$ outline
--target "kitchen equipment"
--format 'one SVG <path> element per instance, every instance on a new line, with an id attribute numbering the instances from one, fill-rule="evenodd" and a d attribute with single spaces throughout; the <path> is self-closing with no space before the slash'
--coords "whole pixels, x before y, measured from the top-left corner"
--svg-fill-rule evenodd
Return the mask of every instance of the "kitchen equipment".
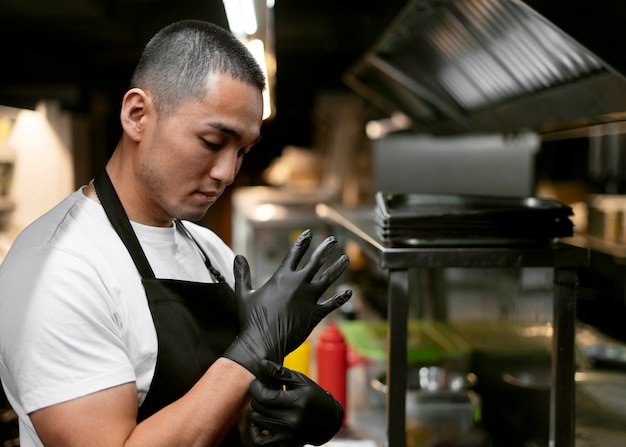
<path id="1" fill-rule="evenodd" d="M 596 370 L 577 371 L 575 375 L 576 391 L 576 429 L 577 445 L 591 446 L 596 445 L 600 446 L 623 445 L 626 440 L 626 374 L 623 372 Z M 506 372 L 501 376 L 505 386 L 501 389 L 502 402 L 506 407 L 502 421 L 508 428 L 509 433 L 516 433 L 516 439 L 524 442 L 523 446 L 549 446 L 549 414 L 551 377 L 549 367 L 535 367 L 533 368 L 521 368 Z"/>
<path id="2" fill-rule="evenodd" d="M 622 244 L 626 243 L 626 196 L 616 195 L 592 194 L 587 197 L 587 234 L 610 242 Z"/>
<path id="3" fill-rule="evenodd" d="M 624 2 L 613 0 L 601 0 L 590 7 L 587 2 L 522 0 L 411 0 L 379 39 L 344 75 L 344 82 L 387 114 L 401 111 L 411 118 L 415 132 L 437 135 L 502 132 L 536 129 L 543 134 L 563 138 L 564 133 L 600 124 L 623 120 L 626 97 L 626 80 L 617 70 L 623 71 L 624 63 L 619 50 L 623 40 L 623 19 L 626 9 Z"/>
<path id="4" fill-rule="evenodd" d="M 295 240 L 306 228 L 313 232 L 312 244 L 321 243 L 328 235 L 315 212 L 315 204 L 331 200 L 330 195 L 318 190 L 307 190 L 283 189 L 261 186 L 251 187 L 240 187 L 233 191 L 232 202 L 233 206 L 232 219 L 232 247 L 235 252 L 244 255 L 249 262 L 253 278 L 258 284 L 262 284 L 272 276 Z"/>
<path id="5" fill-rule="evenodd" d="M 379 191 L 376 195 L 376 210 L 375 219 L 378 234 L 389 245 L 452 245 L 456 246 L 479 245 L 507 245 L 525 243 L 544 243 L 558 237 L 573 236 L 573 224 L 569 218 L 573 213 L 571 208 L 554 200 L 531 197 L 501 197 L 468 195 L 396 193 Z"/>
<path id="6" fill-rule="evenodd" d="M 492 195 L 513 197 L 533 195 L 536 187 L 536 177 L 535 173 L 537 154 L 540 148 L 539 136 L 533 132 L 523 132 L 514 136 L 501 134 L 471 134 L 460 136 L 438 136 L 404 133 L 397 133 L 373 140 L 371 145 L 373 180 L 372 191 L 409 192 L 427 194 L 451 194 Z"/>
<path id="7" fill-rule="evenodd" d="M 502 375 L 503 385 L 501 390 L 502 416 L 502 422 L 519 445 L 525 446 L 548 447 L 549 443 L 550 417 L 550 368 L 531 367 L 507 372 Z"/>
<path id="8" fill-rule="evenodd" d="M 471 388 L 476 385 L 477 379 L 475 374 L 452 370 L 438 366 L 414 366 L 407 369 L 407 394 L 414 395 L 419 392 L 426 393 L 452 394 L 462 392 Z M 382 374 L 372 382 L 372 387 L 382 393 L 386 393 L 386 374 Z"/>
<path id="9" fill-rule="evenodd" d="M 621 371 L 587 370 L 589 371 L 578 371 L 575 376 L 576 383 L 579 394 L 585 394 L 587 399 L 591 399 L 597 403 L 602 409 L 606 425 L 612 422 L 615 428 L 619 427 L 623 430 L 623 434 L 626 440 L 626 424 L 623 423 L 626 419 L 626 373 Z M 585 412 L 582 407 L 579 412 L 580 420 L 581 424 L 586 423 L 583 416 L 588 417 L 593 417 Z M 580 401 L 583 402 L 581 397 Z"/>
<path id="10" fill-rule="evenodd" d="M 471 389 L 476 383 L 477 379 L 474 374 L 457 371 L 434 365 L 410 367 L 407 372 L 406 415 L 406 424 L 407 446 L 412 447 L 418 447 L 468 445 L 482 445 L 485 436 L 477 436 L 475 430 L 480 419 L 480 397 Z M 382 375 L 372 381 L 372 387 L 382 395 L 386 392 L 386 375 Z M 472 443 L 464 443 L 469 436 L 474 436 Z"/>
<path id="11" fill-rule="evenodd" d="M 13 177 L 14 167 L 14 162 L 0 158 L 0 197 L 5 197 L 9 196 L 11 189 Z"/>
<path id="12" fill-rule="evenodd" d="M 12 213 L 15 207 L 15 205 L 13 201 L 7 198 L 0 197 L 0 231 L 4 230 L 9 224 Z"/>

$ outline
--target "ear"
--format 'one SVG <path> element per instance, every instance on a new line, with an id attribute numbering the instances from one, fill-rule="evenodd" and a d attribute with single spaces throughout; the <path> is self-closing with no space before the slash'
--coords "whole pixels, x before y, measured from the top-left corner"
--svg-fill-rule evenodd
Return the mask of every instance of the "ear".
<path id="1" fill-rule="evenodd" d="M 129 136 L 133 141 L 137 142 L 141 139 L 146 127 L 146 121 L 154 112 L 152 102 L 149 95 L 143 90 L 138 88 L 134 88 L 126 92 L 123 99 L 120 114 L 120 121 L 125 134 Z"/>

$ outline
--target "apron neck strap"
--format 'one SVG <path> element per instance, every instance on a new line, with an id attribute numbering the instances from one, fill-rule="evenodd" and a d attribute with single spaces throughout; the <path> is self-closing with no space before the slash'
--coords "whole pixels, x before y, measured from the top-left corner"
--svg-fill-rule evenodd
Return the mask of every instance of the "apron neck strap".
<path id="1" fill-rule="evenodd" d="M 180 226 L 188 237 L 194 242 L 202 254 L 205 262 L 205 265 L 216 282 L 227 282 L 223 276 L 212 264 L 209 257 L 203 248 L 197 242 L 193 236 L 180 219 L 174 219 Z"/>
<path id="2" fill-rule="evenodd" d="M 131 226 L 130 222 L 105 168 L 103 168 L 97 175 L 94 180 L 94 184 L 100 201 L 110 222 L 117 233 L 128 250 L 142 278 L 155 278 L 154 273 L 148 261 L 137 237 Z"/>

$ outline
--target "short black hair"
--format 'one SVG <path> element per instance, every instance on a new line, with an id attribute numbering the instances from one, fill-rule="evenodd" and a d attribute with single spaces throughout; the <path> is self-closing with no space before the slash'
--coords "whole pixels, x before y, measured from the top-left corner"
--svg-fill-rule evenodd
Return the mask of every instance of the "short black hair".
<path id="1" fill-rule="evenodd" d="M 179 105 L 190 100 L 201 99 L 206 93 L 210 74 L 227 74 L 233 78 L 257 87 L 262 91 L 266 86 L 265 76 L 259 64 L 241 41 L 228 31 L 212 23 L 198 20 L 182 20 L 171 24 L 158 31 L 147 44 L 138 62 L 130 82 L 130 88 L 140 88 L 150 91 L 160 115 L 167 115 L 177 109 Z"/>

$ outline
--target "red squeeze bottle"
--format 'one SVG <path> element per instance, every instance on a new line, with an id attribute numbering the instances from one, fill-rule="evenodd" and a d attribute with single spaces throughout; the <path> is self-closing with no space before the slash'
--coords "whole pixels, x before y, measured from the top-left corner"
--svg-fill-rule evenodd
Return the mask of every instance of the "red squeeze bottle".
<path id="1" fill-rule="evenodd" d="M 347 346 L 343 335 L 333 320 L 328 325 L 321 333 L 316 348 L 317 374 L 317 379 L 318 385 L 327 391 L 338 401 L 344 406 L 344 419 L 342 425 L 345 425 L 347 409 L 346 388 L 347 362 Z"/>

